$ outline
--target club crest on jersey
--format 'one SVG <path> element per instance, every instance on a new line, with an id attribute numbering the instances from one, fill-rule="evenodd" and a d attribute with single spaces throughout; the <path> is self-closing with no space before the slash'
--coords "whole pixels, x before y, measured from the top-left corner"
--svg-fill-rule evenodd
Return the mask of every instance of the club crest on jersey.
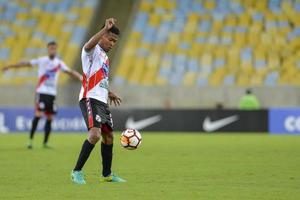
<path id="1" fill-rule="evenodd" d="M 109 72 L 108 66 L 104 63 L 103 62 L 102 70 L 106 78 L 107 76 L 108 78 Z"/>
<path id="2" fill-rule="evenodd" d="M 101 80 L 99 84 L 100 87 L 103 88 L 108 89 L 109 87 L 109 85 L 108 78 L 104 78 L 106 79 Z"/>
<path id="3" fill-rule="evenodd" d="M 106 62 L 103 62 L 102 66 L 102 70 L 106 78 L 107 77 L 109 76 L 109 62 L 107 58 Z"/>
<path id="4" fill-rule="evenodd" d="M 56 73 L 57 72 L 53 71 L 50 70 L 46 72 L 45 76 L 50 79 L 54 78 L 56 74 Z"/>

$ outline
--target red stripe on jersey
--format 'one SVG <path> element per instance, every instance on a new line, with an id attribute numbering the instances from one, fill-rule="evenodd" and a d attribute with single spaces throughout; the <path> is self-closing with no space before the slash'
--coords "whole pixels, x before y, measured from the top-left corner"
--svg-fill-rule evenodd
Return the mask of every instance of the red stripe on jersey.
<path id="1" fill-rule="evenodd" d="M 82 87 L 83 85 L 84 90 L 83 94 L 83 98 L 87 98 L 86 97 L 87 92 L 94 88 L 104 77 L 104 72 L 103 74 L 102 68 L 100 69 L 89 78 L 88 85 L 87 84 L 87 78 L 85 74 L 83 74 Z"/>
<path id="2" fill-rule="evenodd" d="M 93 128 L 94 124 L 93 118 L 92 107 L 91 107 L 89 98 L 86 99 L 86 103 L 88 118 L 88 128 L 90 128 L 88 129 Z"/>
<path id="3" fill-rule="evenodd" d="M 47 75 L 47 71 L 46 74 L 45 74 L 40 77 L 36 88 L 39 88 L 43 82 L 44 83 L 49 77 Z M 61 65 L 59 64 L 58 66 L 49 71 L 50 72 L 56 72 L 60 69 Z"/>

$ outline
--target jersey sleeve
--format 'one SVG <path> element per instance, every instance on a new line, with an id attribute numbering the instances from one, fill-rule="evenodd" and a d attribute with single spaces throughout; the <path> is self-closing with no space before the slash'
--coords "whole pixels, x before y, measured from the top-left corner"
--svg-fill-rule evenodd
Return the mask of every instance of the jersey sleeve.
<path id="1" fill-rule="evenodd" d="M 97 45 L 89 51 L 87 51 L 85 50 L 85 46 L 84 44 L 82 51 L 85 55 L 89 57 L 92 56 L 93 56 L 95 50 L 97 46 Z"/>
<path id="2" fill-rule="evenodd" d="M 89 51 L 86 51 L 84 47 L 82 49 L 82 56 L 86 58 L 85 59 L 89 60 L 93 60 L 94 54 L 96 50 L 97 46 L 94 47 L 94 48 Z"/>
<path id="3" fill-rule="evenodd" d="M 40 61 L 40 58 L 34 58 L 36 59 L 32 59 L 29 61 L 32 66 L 38 65 Z"/>
<path id="4" fill-rule="evenodd" d="M 60 65 L 61 63 L 61 69 L 63 72 L 67 72 L 71 71 L 69 67 L 62 61 L 61 61 Z"/>
<path id="5" fill-rule="evenodd" d="M 81 54 L 82 64 L 82 69 L 83 73 L 87 74 L 86 73 L 88 72 L 91 62 L 93 59 L 96 47 L 91 50 L 87 52 L 84 48 L 83 46 Z"/>

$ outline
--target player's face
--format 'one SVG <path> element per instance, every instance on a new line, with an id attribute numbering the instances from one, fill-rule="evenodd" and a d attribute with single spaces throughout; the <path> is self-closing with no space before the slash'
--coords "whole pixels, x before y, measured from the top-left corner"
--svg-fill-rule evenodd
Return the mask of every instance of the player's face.
<path id="1" fill-rule="evenodd" d="M 109 52 L 116 43 L 118 39 L 118 35 L 117 35 L 113 33 L 109 32 L 105 34 L 104 34 L 102 38 L 100 39 L 99 43 L 101 47 L 105 52 Z"/>
<path id="2" fill-rule="evenodd" d="M 57 49 L 57 45 L 49 45 L 48 48 L 48 55 L 51 57 L 55 57 L 56 55 Z"/>

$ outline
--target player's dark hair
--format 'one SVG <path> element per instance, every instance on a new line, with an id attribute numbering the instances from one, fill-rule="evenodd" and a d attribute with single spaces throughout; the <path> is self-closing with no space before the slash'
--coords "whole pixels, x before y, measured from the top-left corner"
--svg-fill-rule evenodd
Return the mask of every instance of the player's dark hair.
<path id="1" fill-rule="evenodd" d="M 108 30 L 108 31 L 117 35 L 120 35 L 120 31 L 119 28 L 114 25 Z M 101 28 L 102 30 L 105 26 L 105 23 Z"/>
<path id="2" fill-rule="evenodd" d="M 57 44 L 55 41 L 51 41 L 47 43 L 47 47 L 54 45 L 58 45 Z"/>

